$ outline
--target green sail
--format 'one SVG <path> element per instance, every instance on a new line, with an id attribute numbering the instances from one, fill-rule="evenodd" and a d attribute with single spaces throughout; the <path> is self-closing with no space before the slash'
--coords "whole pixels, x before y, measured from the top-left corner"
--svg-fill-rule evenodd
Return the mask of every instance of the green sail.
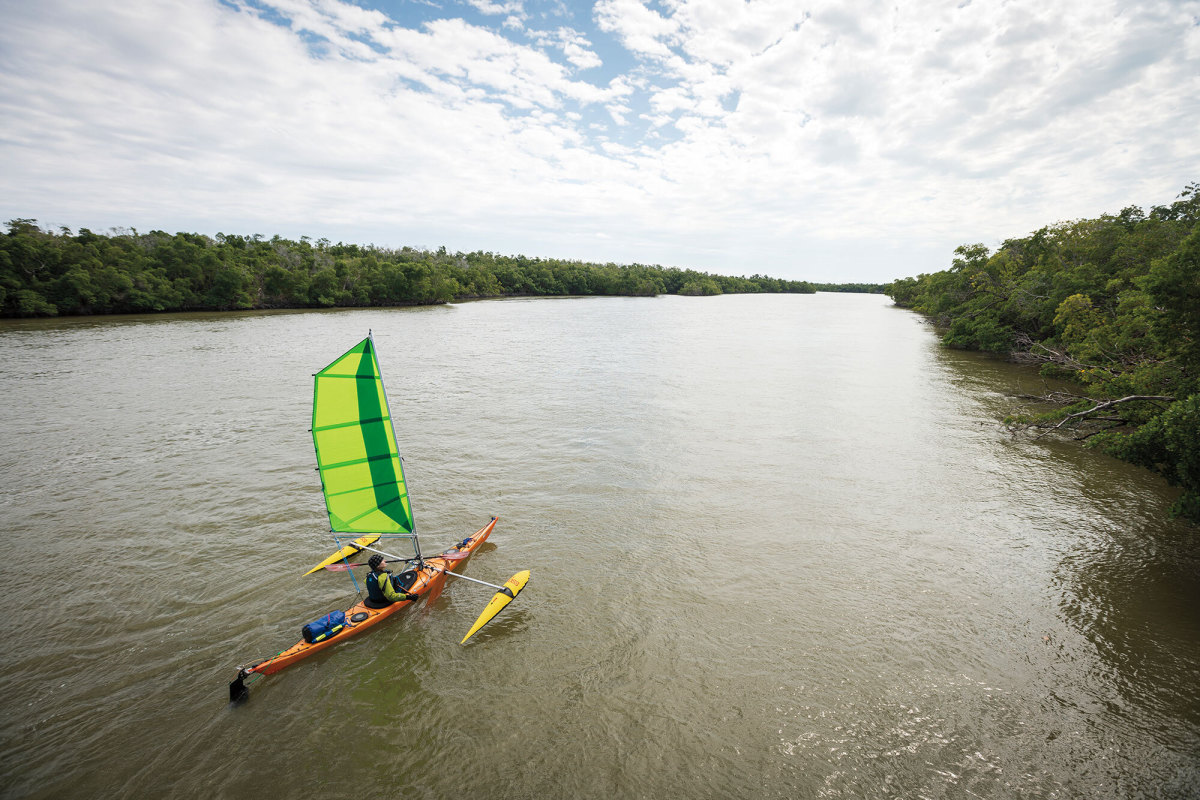
<path id="1" fill-rule="evenodd" d="M 315 375 L 312 431 L 322 485 L 332 531 L 348 533 L 404 533 L 413 531 L 414 524 L 401 460 L 397 449 L 387 401 L 372 338 L 368 337 Z"/>

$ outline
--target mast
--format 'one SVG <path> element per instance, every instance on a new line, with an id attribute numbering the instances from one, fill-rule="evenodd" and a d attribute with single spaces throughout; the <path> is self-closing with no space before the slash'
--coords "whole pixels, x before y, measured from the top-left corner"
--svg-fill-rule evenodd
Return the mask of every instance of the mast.
<path id="1" fill-rule="evenodd" d="M 369 327 L 368 334 L 372 353 L 379 374 L 385 408 L 390 422 L 394 420 L 381 365 L 373 336 L 373 331 Z M 411 537 L 418 565 L 423 564 L 419 543 L 419 537 L 416 531 L 415 514 L 412 510 L 410 501 L 409 506 L 409 516 L 412 521 Z M 396 436 L 394 422 L 391 422 L 392 437 L 398 456 L 399 448 Z M 399 456 L 401 473 L 407 490 L 407 476 L 403 474 L 403 457 Z"/>

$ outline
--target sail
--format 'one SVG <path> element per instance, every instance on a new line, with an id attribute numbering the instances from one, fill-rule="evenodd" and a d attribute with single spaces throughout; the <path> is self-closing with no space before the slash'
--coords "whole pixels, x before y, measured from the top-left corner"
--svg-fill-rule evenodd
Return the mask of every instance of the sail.
<path id="1" fill-rule="evenodd" d="M 398 453 L 387 401 L 372 338 L 369 336 L 315 375 L 312 434 L 331 528 L 334 532 L 357 533 L 407 533 L 413 531 L 414 524 L 401 460 Z"/>

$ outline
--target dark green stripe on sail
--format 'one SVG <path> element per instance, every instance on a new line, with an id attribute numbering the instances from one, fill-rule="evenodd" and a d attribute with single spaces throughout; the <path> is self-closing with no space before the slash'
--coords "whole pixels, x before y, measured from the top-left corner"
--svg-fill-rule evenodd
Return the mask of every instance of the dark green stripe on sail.
<path id="1" fill-rule="evenodd" d="M 370 471 L 377 507 L 403 527 L 411 528 L 411 522 L 403 512 L 403 507 L 395 505 L 401 498 L 399 488 L 404 478 L 396 475 L 391 457 L 392 450 L 391 425 L 383 425 L 382 391 L 376 391 L 373 383 L 370 390 L 360 389 L 358 393 L 359 419 L 365 421 L 361 427 L 367 456 L 370 460 Z M 360 378 L 375 378 L 378 374 L 372 340 L 368 337 L 356 375 Z M 368 420 L 380 420 L 366 424 Z M 382 389 L 382 380 L 380 376 L 379 384 Z"/>

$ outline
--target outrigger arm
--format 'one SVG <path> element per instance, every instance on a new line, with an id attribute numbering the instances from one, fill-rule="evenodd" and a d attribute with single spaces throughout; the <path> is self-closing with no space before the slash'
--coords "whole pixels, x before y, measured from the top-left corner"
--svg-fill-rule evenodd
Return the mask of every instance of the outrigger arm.
<path id="1" fill-rule="evenodd" d="M 384 556 L 390 560 L 408 562 L 417 562 L 434 571 L 442 573 L 449 576 L 459 578 L 486 586 L 498 590 L 504 590 L 506 587 L 484 581 L 459 574 L 441 567 L 437 567 L 429 564 L 421 559 L 419 555 L 414 559 L 412 558 L 406 559 L 376 548 L 364 545 L 364 549 Z"/>

